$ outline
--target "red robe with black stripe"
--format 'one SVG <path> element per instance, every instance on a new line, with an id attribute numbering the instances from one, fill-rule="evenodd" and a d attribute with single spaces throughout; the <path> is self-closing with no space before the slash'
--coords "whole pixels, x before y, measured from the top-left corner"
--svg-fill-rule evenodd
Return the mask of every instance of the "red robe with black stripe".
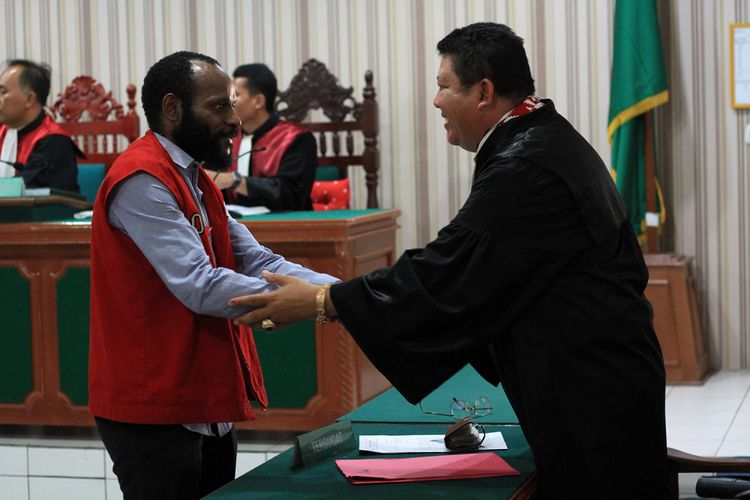
<path id="1" fill-rule="evenodd" d="M 68 133 L 48 115 L 45 116 L 40 125 L 33 130 L 25 134 L 19 136 L 18 140 L 16 161 L 23 164 L 27 163 L 29 156 L 38 142 L 42 139 L 51 135 L 60 135 L 69 137 Z M 7 125 L 0 125 L 0 148 L 1 148 L 8 131 Z"/>

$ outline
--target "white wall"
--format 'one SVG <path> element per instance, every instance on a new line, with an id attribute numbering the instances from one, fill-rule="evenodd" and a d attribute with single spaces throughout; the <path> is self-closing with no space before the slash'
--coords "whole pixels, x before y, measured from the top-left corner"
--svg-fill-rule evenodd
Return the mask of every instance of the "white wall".
<path id="1" fill-rule="evenodd" d="M 506 23 L 524 38 L 539 94 L 553 98 L 558 109 L 588 138 L 608 164 L 610 153 L 606 136 L 610 75 L 614 0 L 86 0 L 0 0 L 0 58 L 23 57 L 46 61 L 54 67 L 52 97 L 78 74 L 91 74 L 123 102 L 128 82 L 140 86 L 148 66 L 167 53 L 183 49 L 200 51 L 217 58 L 230 71 L 240 63 L 263 61 L 275 70 L 284 89 L 302 63 L 313 56 L 326 64 L 345 86 L 354 86 L 356 95 L 361 95 L 365 70 L 373 69 L 380 107 L 381 206 L 401 208 L 400 249 L 426 244 L 457 211 L 469 190 L 473 165 L 472 155 L 447 145 L 440 115 L 432 106 L 438 62 L 435 44 L 453 28 L 478 20 Z M 664 238 L 664 248 L 695 257 L 698 284 L 715 360 L 726 368 L 750 368 L 750 179 L 746 146 L 741 142 L 745 124 L 750 123 L 747 110 L 732 110 L 729 101 L 729 22 L 749 21 L 750 0 L 676 1 L 659 0 L 672 100 L 658 114 L 662 149 L 659 154 L 669 219 Z M 364 206 L 364 179 L 354 178 L 356 206 Z"/>

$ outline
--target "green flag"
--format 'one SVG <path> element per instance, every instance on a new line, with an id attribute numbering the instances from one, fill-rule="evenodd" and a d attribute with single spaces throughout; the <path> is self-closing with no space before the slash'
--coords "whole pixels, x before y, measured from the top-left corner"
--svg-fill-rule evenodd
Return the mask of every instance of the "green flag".
<path id="1" fill-rule="evenodd" d="M 612 175 L 628 209 L 629 219 L 636 234 L 640 236 L 645 233 L 646 196 L 646 180 L 645 176 L 646 150 L 644 119 L 646 113 L 669 100 L 656 5 L 654 0 L 617 0 L 615 9 L 613 62 L 612 67 L 608 134 L 612 147 Z M 661 218 L 663 223 L 664 213 L 661 209 Z"/>

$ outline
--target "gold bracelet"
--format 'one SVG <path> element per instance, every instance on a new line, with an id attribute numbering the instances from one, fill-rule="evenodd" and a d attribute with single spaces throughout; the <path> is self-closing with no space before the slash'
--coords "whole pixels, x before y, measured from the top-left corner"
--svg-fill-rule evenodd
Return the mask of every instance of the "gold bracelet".
<path id="1" fill-rule="evenodd" d="M 315 298 L 316 308 L 316 320 L 318 324 L 323 324 L 328 323 L 329 319 L 326 313 L 325 306 L 325 300 L 327 292 L 331 285 L 327 284 L 321 287 L 317 290 Z"/>

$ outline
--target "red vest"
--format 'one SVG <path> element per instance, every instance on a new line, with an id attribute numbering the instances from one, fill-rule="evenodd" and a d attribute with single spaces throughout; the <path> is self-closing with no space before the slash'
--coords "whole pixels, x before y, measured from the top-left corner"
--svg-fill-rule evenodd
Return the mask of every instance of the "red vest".
<path id="1" fill-rule="evenodd" d="M 25 134 L 19 136 L 18 141 L 16 162 L 25 164 L 38 141 L 50 135 L 61 135 L 69 137 L 66 131 L 49 116 L 45 114 L 45 116 L 39 126 Z M 7 125 L 0 125 L 0 148 L 1 148 L 8 130 Z"/>
<path id="2" fill-rule="evenodd" d="M 119 183 L 137 172 L 146 172 L 154 176 L 170 190 L 186 218 L 196 229 L 213 266 L 236 269 L 221 192 L 200 168 L 199 181 L 208 218 L 202 231 L 199 209 L 173 161 L 150 130 L 118 157 L 105 177 L 95 201 L 91 240 L 91 312 L 89 378 L 89 410 L 93 415 L 121 422 L 163 424 L 230 422 L 251 419 L 253 415 L 249 400 L 254 399 L 266 407 L 267 401 L 260 366 L 251 331 L 237 327 L 228 319 L 195 314 L 183 305 L 166 287 L 153 268 L 132 240 L 108 222 L 109 196 Z"/>

